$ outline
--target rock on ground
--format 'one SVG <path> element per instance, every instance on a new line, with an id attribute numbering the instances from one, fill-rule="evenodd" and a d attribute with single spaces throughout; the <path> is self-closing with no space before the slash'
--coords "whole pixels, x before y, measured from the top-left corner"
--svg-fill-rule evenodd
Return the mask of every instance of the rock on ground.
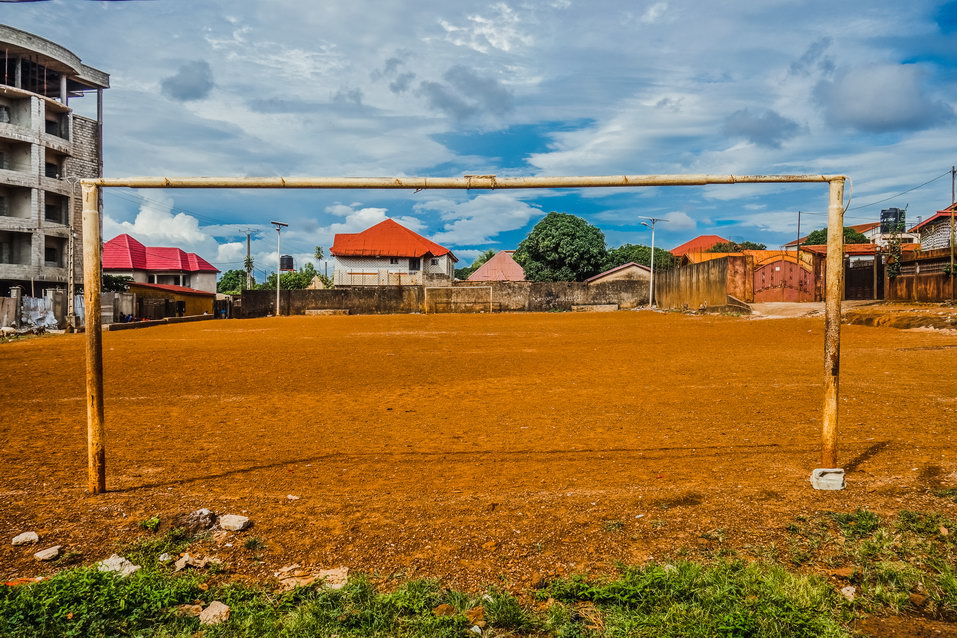
<path id="1" fill-rule="evenodd" d="M 127 559 L 116 554 L 114 554 L 97 564 L 98 571 L 115 573 L 122 577 L 126 577 L 141 569 L 140 565 L 136 565 Z"/>
<path id="2" fill-rule="evenodd" d="M 61 546 L 57 545 L 38 552 L 33 555 L 37 560 L 46 561 L 54 560 L 60 556 Z"/>
<path id="3" fill-rule="evenodd" d="M 190 536 L 195 536 L 211 529 L 217 524 L 217 514 L 206 508 L 201 508 L 188 514 L 179 516 L 176 521 L 175 525 L 184 529 Z"/>
<path id="4" fill-rule="evenodd" d="M 37 543 L 39 539 L 38 535 L 35 532 L 29 531 L 18 535 L 12 539 L 12 546 L 18 546 Z"/>
<path id="5" fill-rule="evenodd" d="M 212 601 L 207 608 L 202 611 L 199 615 L 200 624 L 209 625 L 219 624 L 228 620 L 230 613 L 230 607 L 219 601 Z"/>
<path id="6" fill-rule="evenodd" d="M 228 514 L 219 518 L 219 525 L 222 529 L 230 531 L 241 531 L 246 529 L 251 525 L 250 520 L 248 517 L 237 515 Z"/>
<path id="7" fill-rule="evenodd" d="M 349 569 L 346 567 L 333 568 L 335 569 L 320 570 L 317 575 L 323 582 L 323 586 L 329 589 L 340 589 L 345 586 L 348 580 Z"/>

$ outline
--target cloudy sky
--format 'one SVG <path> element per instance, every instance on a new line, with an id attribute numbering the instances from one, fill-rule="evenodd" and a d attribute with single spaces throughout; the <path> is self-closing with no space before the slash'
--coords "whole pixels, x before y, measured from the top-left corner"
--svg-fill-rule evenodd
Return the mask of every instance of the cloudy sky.
<path id="1" fill-rule="evenodd" d="M 547 175 L 686 173 L 847 173 L 854 179 L 849 224 L 876 220 L 882 207 L 907 205 L 909 222 L 949 204 L 949 168 L 957 159 L 957 1 L 758 0 L 718 3 L 699 0 L 514 0 L 486 3 L 422 0 L 404 2 L 268 0 L 159 0 L 140 2 L 56 1 L 0 4 L 0 21 L 56 41 L 113 77 L 106 95 L 106 175 L 170 175 L 459 176 L 464 174 Z M 513 248 L 542 215 L 553 210 L 582 215 L 602 228 L 610 246 L 650 241 L 636 216 L 664 217 L 656 241 L 668 249 L 702 232 L 777 246 L 795 236 L 798 209 L 805 212 L 804 228 L 823 226 L 827 189 L 820 185 L 741 185 L 623 190 L 466 192 L 316 191 L 111 191 L 104 197 L 108 236 L 127 231 L 146 243 L 194 249 L 224 269 L 241 266 L 243 231 L 253 229 L 257 269 L 275 266 L 275 233 L 267 228 L 270 218 L 290 222 L 283 249 L 303 261 L 317 244 L 328 249 L 335 232 L 354 232 L 390 216 L 453 249 L 465 265 L 483 248 Z M 88 97 L 71 103 L 81 114 L 96 105 Z M 936 181 L 902 195 L 896 194 L 939 177 Z"/>

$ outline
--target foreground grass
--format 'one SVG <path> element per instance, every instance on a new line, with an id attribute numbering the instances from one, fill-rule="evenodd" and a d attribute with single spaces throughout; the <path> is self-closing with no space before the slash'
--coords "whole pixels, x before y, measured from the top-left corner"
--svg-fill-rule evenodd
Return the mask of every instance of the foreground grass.
<path id="1" fill-rule="evenodd" d="M 789 548 L 769 548 L 764 559 L 748 561 L 730 558 L 697 562 L 689 560 L 622 568 L 616 576 L 595 580 L 583 576 L 556 580 L 543 589 L 516 596 L 497 589 L 474 595 L 447 589 L 432 581 L 412 581 L 392 591 L 379 591 L 367 577 L 354 578 L 343 589 L 334 591 L 315 585 L 280 594 L 263 587 L 211 584 L 203 576 L 176 574 L 155 559 L 161 552 L 180 552 L 191 542 L 177 531 L 153 535 L 124 553 L 144 568 L 126 579 L 85 567 L 69 569 L 34 585 L 0 588 L 0 636 L 123 636 L 190 637 L 261 636 L 298 637 L 399 636 L 406 637 L 519 636 L 595 637 L 599 636 L 748 637 L 808 636 L 825 637 L 852 636 L 852 620 L 864 614 L 908 614 L 957 620 L 957 579 L 953 522 L 939 515 L 902 511 L 894 520 L 882 521 L 876 514 L 861 510 L 797 520 L 789 528 Z M 202 628 L 196 618 L 178 613 L 178 605 L 207 604 L 215 599 L 228 604 L 232 611 L 227 623 Z M 840 594 L 840 587 L 854 588 L 853 596 Z M 840 570 L 840 578 L 825 575 Z"/>

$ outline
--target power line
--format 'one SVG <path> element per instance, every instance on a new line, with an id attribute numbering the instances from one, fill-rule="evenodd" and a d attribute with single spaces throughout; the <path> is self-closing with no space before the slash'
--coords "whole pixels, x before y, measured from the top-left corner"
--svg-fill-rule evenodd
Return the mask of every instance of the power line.
<path id="1" fill-rule="evenodd" d="M 903 191 L 894 195 L 878 200 L 847 209 L 849 210 L 855 210 L 867 207 L 888 201 L 895 198 L 923 187 L 951 174 L 950 169 L 944 173 L 930 180 L 919 185 Z"/>

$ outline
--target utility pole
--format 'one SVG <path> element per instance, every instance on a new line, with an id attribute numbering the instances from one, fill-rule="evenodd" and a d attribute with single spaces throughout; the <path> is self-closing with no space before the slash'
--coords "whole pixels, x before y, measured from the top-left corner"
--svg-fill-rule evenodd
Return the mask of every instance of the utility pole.
<path id="1" fill-rule="evenodd" d="M 246 258 L 244 264 L 246 272 L 246 289 L 249 290 L 252 288 L 252 270 L 251 247 L 251 234 L 248 230 L 246 233 Z"/>
<path id="2" fill-rule="evenodd" d="M 280 316 L 280 299 L 281 277 L 281 231 L 283 227 L 288 227 L 288 224 L 283 222 L 271 221 L 271 224 L 275 225 L 277 233 L 277 258 L 276 281 L 276 297 L 275 316 Z"/>
<path id="3" fill-rule="evenodd" d="M 952 179 L 952 199 L 950 219 L 950 268 L 951 290 L 951 302 L 954 302 L 957 295 L 957 272 L 955 272 L 955 242 L 955 216 L 957 216 L 957 195 L 955 195 L 955 177 L 957 177 L 957 167 L 952 165 L 951 173 Z"/>
<path id="4" fill-rule="evenodd" d="M 797 219 L 797 233 L 796 250 L 798 261 L 800 261 L 799 255 L 801 240 L 801 215 L 802 213 L 799 209 Z"/>
<path id="5" fill-rule="evenodd" d="M 639 217 L 650 221 L 646 222 L 641 222 L 641 225 L 650 228 L 652 233 L 651 240 L 650 276 L 649 297 L 649 308 L 653 308 L 654 298 L 654 259 L 655 255 L 654 251 L 655 241 L 655 226 L 657 222 L 667 221 L 666 219 L 650 217 Z"/>

